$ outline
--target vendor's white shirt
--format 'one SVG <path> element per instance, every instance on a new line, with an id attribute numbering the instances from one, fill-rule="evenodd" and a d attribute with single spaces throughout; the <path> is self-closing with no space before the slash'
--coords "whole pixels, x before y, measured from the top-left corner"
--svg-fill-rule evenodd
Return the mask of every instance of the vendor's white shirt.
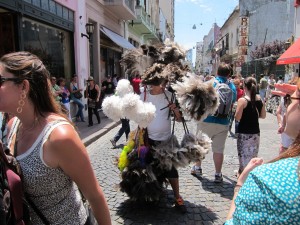
<path id="1" fill-rule="evenodd" d="M 169 114 L 169 107 L 166 107 L 169 103 L 164 94 L 152 95 L 148 91 L 146 94 L 146 98 L 145 102 L 150 102 L 156 107 L 156 111 L 154 119 L 151 121 L 147 128 L 148 132 L 149 138 L 153 140 L 162 141 L 167 140 L 171 135 L 171 120 L 172 119 L 168 118 Z M 169 100 L 171 100 L 171 94 L 169 91 L 165 90 L 166 95 L 167 95 Z M 142 93 L 140 98 L 144 98 L 144 93 Z M 165 108 L 162 110 L 160 109 Z"/>

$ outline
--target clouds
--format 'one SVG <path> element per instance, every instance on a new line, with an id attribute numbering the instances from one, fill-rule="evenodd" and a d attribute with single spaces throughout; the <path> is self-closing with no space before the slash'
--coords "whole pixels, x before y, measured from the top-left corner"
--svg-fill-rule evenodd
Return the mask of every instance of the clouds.
<path id="1" fill-rule="evenodd" d="M 199 6 L 202 10 L 210 12 L 208 11 L 212 11 L 212 7 L 207 4 L 206 5 L 206 1 L 207 3 L 210 1 L 200 0 L 175 0 L 176 3 L 191 3 Z"/>

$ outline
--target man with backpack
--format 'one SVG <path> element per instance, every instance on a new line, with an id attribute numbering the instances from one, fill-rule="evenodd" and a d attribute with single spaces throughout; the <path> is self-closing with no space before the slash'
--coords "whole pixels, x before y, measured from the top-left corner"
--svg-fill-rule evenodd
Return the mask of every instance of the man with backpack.
<path id="1" fill-rule="evenodd" d="M 200 131 L 200 130 L 207 134 L 212 140 L 212 145 L 213 157 L 215 168 L 215 182 L 219 183 L 223 181 L 223 177 L 221 172 L 224 156 L 225 143 L 229 129 L 230 115 L 233 103 L 236 101 L 236 89 L 233 83 L 229 79 L 231 72 L 231 68 L 229 64 L 221 63 L 218 68 L 217 75 L 214 82 L 214 86 L 219 96 L 219 106 L 215 114 L 209 116 L 203 121 L 198 124 L 197 130 Z M 201 160 L 192 166 L 191 174 L 202 176 Z"/>

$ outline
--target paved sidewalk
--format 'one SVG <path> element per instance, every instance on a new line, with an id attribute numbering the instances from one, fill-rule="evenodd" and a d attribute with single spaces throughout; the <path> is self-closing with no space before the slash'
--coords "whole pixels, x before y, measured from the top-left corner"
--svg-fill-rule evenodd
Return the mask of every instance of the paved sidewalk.
<path id="1" fill-rule="evenodd" d="M 104 115 L 105 114 L 101 111 L 98 113 L 100 114 L 101 122 L 99 125 L 97 122 L 97 120 L 95 115 L 93 115 L 93 119 L 94 125 L 90 127 L 88 127 L 88 119 L 86 116 L 85 121 L 86 122 L 74 122 L 78 130 L 79 135 L 83 142 L 86 147 L 91 144 L 104 135 L 109 131 L 120 124 L 120 122 L 115 122 L 110 119 Z"/>
<path id="2" fill-rule="evenodd" d="M 91 128 L 96 130 L 99 137 L 104 133 L 106 134 L 88 146 L 89 155 L 98 180 L 104 191 L 109 207 L 113 224 L 130 224 L 134 225 L 149 224 L 165 225 L 176 224 L 180 225 L 209 224 L 223 224 L 227 214 L 233 194 L 233 190 L 236 180 L 234 172 L 238 167 L 238 162 L 236 146 L 236 140 L 232 138 L 228 138 L 226 142 L 225 157 L 223 167 L 224 182 L 221 184 L 214 184 L 214 166 L 212 158 L 212 153 L 209 153 L 203 163 L 203 177 L 199 178 L 192 176 L 188 167 L 179 169 L 180 192 L 184 199 L 187 207 L 188 213 L 182 214 L 173 208 L 173 195 L 169 184 L 164 195 L 158 204 L 154 205 L 137 204 L 130 201 L 125 193 L 120 191 L 118 185 L 121 180 L 120 173 L 115 164 L 115 158 L 119 156 L 126 137 L 122 137 L 118 143 L 117 148 L 113 148 L 109 140 L 115 135 L 120 126 L 113 128 L 116 124 L 107 119 L 103 119 L 103 124 L 97 125 Z M 279 135 L 277 135 L 277 125 L 275 116 L 268 113 L 266 120 L 260 120 L 261 132 L 261 136 L 259 156 L 267 160 L 273 158 L 278 154 L 279 144 Z M 184 134 L 181 124 L 176 124 L 175 129 L 175 134 L 180 141 Z M 80 124 L 79 129 L 85 140 L 90 140 L 87 134 L 90 130 Z M 189 132 L 194 132 L 196 128 L 195 122 L 188 122 Z M 136 125 L 131 122 L 131 128 L 134 129 Z M 101 119 L 105 117 L 102 113 Z M 110 127 L 112 128 L 109 132 Z"/>

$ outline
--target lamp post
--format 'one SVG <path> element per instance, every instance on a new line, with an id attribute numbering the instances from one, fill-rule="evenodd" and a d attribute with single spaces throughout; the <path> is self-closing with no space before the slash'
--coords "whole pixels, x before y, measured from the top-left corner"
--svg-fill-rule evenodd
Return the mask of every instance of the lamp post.
<path id="1" fill-rule="evenodd" d="M 86 29 L 86 33 L 88 34 L 81 33 L 81 37 L 86 37 L 89 41 L 89 50 L 90 58 L 89 56 L 90 62 L 90 76 L 93 76 L 93 43 L 92 36 L 94 32 L 95 25 L 92 23 L 86 23 L 85 27 Z"/>
<path id="2" fill-rule="evenodd" d="M 94 32 L 95 25 L 92 23 L 86 23 L 85 27 L 86 29 L 86 33 L 88 34 L 85 34 L 81 33 L 81 37 L 85 37 L 91 42 L 93 32 Z"/>

